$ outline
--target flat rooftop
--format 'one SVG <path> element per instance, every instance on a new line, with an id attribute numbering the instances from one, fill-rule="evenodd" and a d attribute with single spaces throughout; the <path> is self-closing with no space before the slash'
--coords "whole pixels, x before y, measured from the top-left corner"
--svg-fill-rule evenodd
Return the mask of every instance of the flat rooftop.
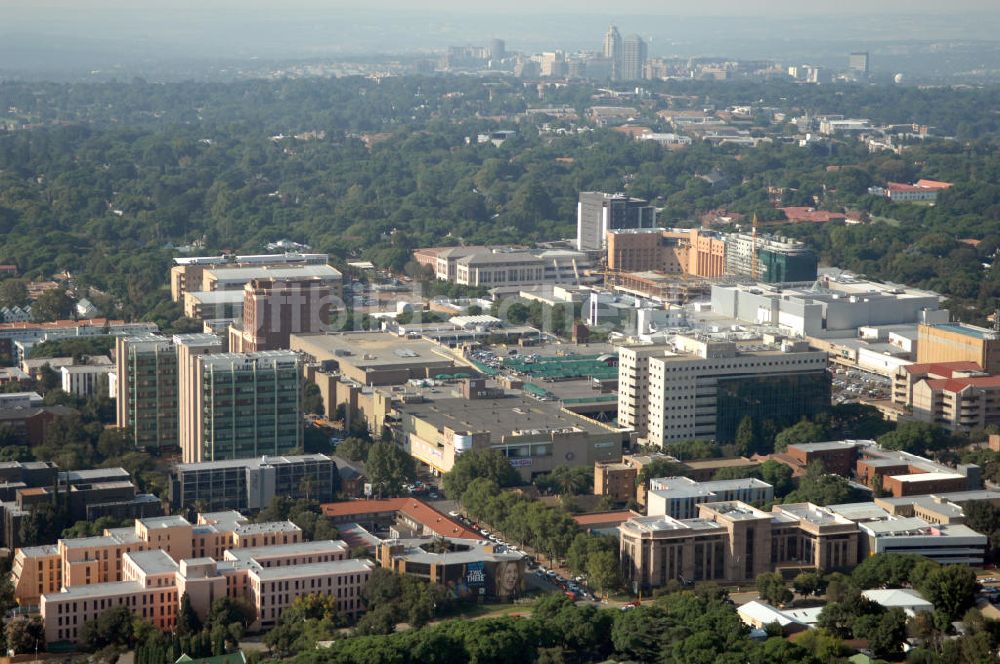
<path id="1" fill-rule="evenodd" d="M 297 525 L 290 521 L 277 521 L 273 522 L 249 523 L 238 526 L 234 532 L 239 535 L 244 536 L 266 533 L 297 532 L 301 532 L 301 529 Z"/>
<path id="2" fill-rule="evenodd" d="M 790 515 L 802 521 L 806 521 L 819 526 L 842 525 L 846 525 L 851 522 L 844 517 L 840 516 L 825 508 L 814 505 L 810 503 L 796 503 L 777 506 L 780 511 Z"/>
<path id="3" fill-rule="evenodd" d="M 635 517 L 623 523 L 621 527 L 651 533 L 674 531 L 707 530 L 715 530 L 724 531 L 725 527 L 711 520 L 699 518 L 679 520 L 665 515 L 648 517 Z"/>
<path id="4" fill-rule="evenodd" d="M 954 323 L 935 324 L 933 327 L 947 331 L 978 339 L 997 339 L 999 335 L 992 330 L 966 324 Z"/>
<path id="5" fill-rule="evenodd" d="M 462 539 L 452 539 L 448 541 L 461 547 L 465 550 L 434 553 L 420 547 L 430 545 L 440 540 L 433 538 L 414 538 L 394 541 L 394 544 L 402 544 L 405 548 L 404 552 L 393 556 L 410 562 L 442 565 L 472 563 L 482 561 L 513 561 L 520 560 L 524 555 L 520 553 L 497 553 L 490 550 L 493 546 L 484 544 L 482 540 Z"/>
<path id="6" fill-rule="evenodd" d="M 900 475 L 894 475 L 890 478 L 905 483 L 912 483 L 931 482 L 943 480 L 964 479 L 964 475 L 958 473 L 938 472 L 928 472 L 924 473 L 919 473 Z"/>
<path id="7" fill-rule="evenodd" d="M 187 526 L 193 525 L 183 517 L 178 515 L 172 515 L 170 516 L 144 518 L 138 520 L 148 529 L 169 528 Z"/>
<path id="8" fill-rule="evenodd" d="M 454 365 L 457 360 L 442 347 L 428 340 L 402 337 L 386 332 L 350 332 L 337 334 L 296 334 L 291 336 L 290 345 L 293 350 L 301 351 L 321 362 L 333 361 L 361 368 L 383 368 L 397 366 L 405 367 L 431 364 L 436 365 L 448 363 Z"/>
<path id="9" fill-rule="evenodd" d="M 963 537 L 981 537 L 985 540 L 985 536 L 964 525 L 959 524 L 949 525 L 939 525 L 931 524 L 923 519 L 915 517 L 888 520 L 864 523 L 858 524 L 861 528 L 876 537 L 903 536 Z"/>
<path id="10" fill-rule="evenodd" d="M 174 466 L 178 472 L 188 472 L 236 468 L 258 468 L 264 466 L 272 466 L 314 462 L 329 462 L 331 458 L 324 455 L 318 454 L 270 456 L 204 462 L 198 463 L 179 463 Z"/>
<path id="11" fill-rule="evenodd" d="M 246 282 L 256 278 L 293 279 L 300 278 L 321 278 L 329 280 L 342 280 L 342 274 L 332 266 L 326 265 L 283 265 L 275 266 L 259 265 L 261 266 L 237 267 L 215 267 L 204 271 L 206 276 L 210 274 L 218 279 L 218 281 L 227 283 Z"/>
<path id="12" fill-rule="evenodd" d="M 827 509 L 852 521 L 866 521 L 885 520 L 890 518 L 890 514 L 879 506 L 872 502 L 858 502 L 833 505 L 828 505 Z"/>
<path id="13" fill-rule="evenodd" d="M 344 560 L 288 566 L 261 568 L 254 568 L 250 571 L 263 581 L 270 581 L 286 579 L 294 579 L 313 576 L 321 576 L 331 574 L 341 574 L 358 573 L 372 570 L 375 566 L 372 562 L 362 559 L 348 559 Z"/>
<path id="14" fill-rule="evenodd" d="M 862 444 L 862 441 L 846 440 L 848 441 L 835 441 L 808 443 L 788 445 L 804 452 L 814 452 L 833 451 L 851 449 L 858 447 Z M 863 441 L 869 443 L 874 443 L 874 441 Z"/>
<path id="15" fill-rule="evenodd" d="M 58 592 L 45 594 L 44 597 L 48 600 L 56 600 L 60 601 L 67 600 L 125 596 L 141 594 L 144 588 L 139 581 L 123 581 L 119 582 L 100 583 L 85 585 L 76 585 L 65 587 Z"/>
<path id="16" fill-rule="evenodd" d="M 490 432 L 494 443 L 500 442 L 501 438 L 517 433 L 537 432 L 574 429 L 594 435 L 607 434 L 612 432 L 591 420 L 564 412 L 558 402 L 543 402 L 520 396 L 510 395 L 501 398 L 468 400 L 456 398 L 447 398 L 397 406 L 400 412 L 422 420 L 441 430 L 446 426 L 460 433 Z"/>
<path id="17" fill-rule="evenodd" d="M 223 290 L 219 291 L 186 291 L 185 296 L 203 304 L 236 304 L 244 302 L 244 292 L 241 290 Z"/>
<path id="18" fill-rule="evenodd" d="M 152 550 L 132 552 L 125 553 L 134 563 L 138 567 L 147 575 L 164 574 L 175 572 L 178 570 L 178 565 L 166 552 L 160 549 Z"/>
<path id="19" fill-rule="evenodd" d="M 342 540 L 319 540 L 258 547 L 230 549 L 226 550 L 224 554 L 226 560 L 245 562 L 258 558 L 266 559 L 275 557 L 346 552 L 348 548 L 347 544 Z"/>

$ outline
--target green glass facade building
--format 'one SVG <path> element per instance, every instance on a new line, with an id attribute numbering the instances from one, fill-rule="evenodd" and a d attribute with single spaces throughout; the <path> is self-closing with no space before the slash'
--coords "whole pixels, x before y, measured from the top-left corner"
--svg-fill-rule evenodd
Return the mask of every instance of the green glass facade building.
<path id="1" fill-rule="evenodd" d="M 831 382 L 829 374 L 825 370 L 821 371 L 727 377 L 720 377 L 717 382 L 716 439 L 721 444 L 734 442 L 740 421 L 746 416 L 756 423 L 772 422 L 779 430 L 795 424 L 804 417 L 812 417 L 829 408 L 831 401 Z"/>
<path id="2" fill-rule="evenodd" d="M 199 386 L 195 398 L 199 400 L 195 412 L 200 413 L 197 435 L 200 452 L 199 461 L 215 461 L 287 454 L 301 447 L 303 438 L 301 361 L 298 354 L 290 351 L 265 351 L 254 353 L 229 353 L 197 357 L 197 365 Z"/>
<path id="3" fill-rule="evenodd" d="M 178 378 L 176 349 L 169 339 L 154 335 L 144 335 L 132 337 L 119 337 L 116 341 L 117 406 L 117 426 L 131 435 L 137 447 L 153 449 L 178 447 Z"/>

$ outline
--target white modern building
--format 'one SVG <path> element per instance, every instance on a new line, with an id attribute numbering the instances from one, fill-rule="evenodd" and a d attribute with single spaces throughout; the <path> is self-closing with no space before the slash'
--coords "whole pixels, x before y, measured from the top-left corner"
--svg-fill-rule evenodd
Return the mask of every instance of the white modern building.
<path id="1" fill-rule="evenodd" d="M 83 396 L 89 396 L 97 394 L 102 379 L 115 371 L 115 367 L 109 360 L 107 363 L 97 364 L 85 364 L 66 366 L 60 368 L 62 390 L 67 393 Z"/>
<path id="2" fill-rule="evenodd" d="M 648 440 L 662 447 L 674 442 L 696 439 L 709 439 L 725 443 L 733 441 L 740 421 L 746 416 L 757 422 L 771 421 L 780 428 L 822 411 L 830 405 L 831 378 L 826 370 L 828 358 L 826 352 L 809 350 L 806 343 L 780 339 L 769 345 L 742 347 L 733 342 L 704 339 L 691 336 L 676 336 L 672 343 L 673 348 L 648 356 Z M 628 384 L 634 380 L 620 365 L 619 385 L 620 395 L 633 390 Z"/>
<path id="3" fill-rule="evenodd" d="M 787 332 L 803 337 L 856 336 L 858 329 L 864 327 L 940 322 L 949 322 L 949 311 L 940 307 L 940 296 L 932 292 L 900 288 L 879 288 L 874 283 L 868 292 L 860 292 L 856 289 L 840 289 L 837 282 L 830 282 L 828 287 L 791 287 L 760 284 L 752 285 L 720 285 L 712 287 L 712 311 L 717 314 L 748 323 L 778 327 Z"/>
<path id="4" fill-rule="evenodd" d="M 755 478 L 749 478 L 703 482 L 697 482 L 686 477 L 664 477 L 651 480 L 646 500 L 647 504 L 647 516 L 667 516 L 677 519 L 692 519 L 698 516 L 698 505 L 707 502 L 717 502 L 738 501 L 750 504 L 761 504 L 771 501 L 774 496 L 772 485 Z"/>
<path id="5" fill-rule="evenodd" d="M 919 517 L 904 517 L 880 521 L 863 522 L 858 524 L 869 555 L 884 553 L 901 553 L 921 555 L 943 564 L 982 565 L 987 545 L 987 537 L 962 524 L 932 524 Z"/>

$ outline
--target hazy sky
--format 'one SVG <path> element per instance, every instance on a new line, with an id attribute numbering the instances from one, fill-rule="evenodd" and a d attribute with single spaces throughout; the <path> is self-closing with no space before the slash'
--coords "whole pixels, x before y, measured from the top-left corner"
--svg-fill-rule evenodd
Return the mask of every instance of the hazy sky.
<path id="1" fill-rule="evenodd" d="M 563 12 L 597 14 L 607 14 L 613 11 L 616 15 L 643 14 L 699 16 L 728 15 L 786 16 L 835 14 L 843 16 L 846 11 L 864 14 L 898 13 L 913 15 L 918 13 L 951 14 L 958 12 L 987 12 L 1000 15 L 1000 4 L 995 0 L 951 0 L 945 4 L 937 0 L 840 0 L 820 2 L 805 0 L 710 0 L 706 2 L 692 2 L 688 0 L 619 0 L 613 4 L 567 0 L 369 0 L 362 2 L 353 0 L 169 0 L 162 2 L 156 0 L 0 0 L 0 9 L 39 16 L 54 10 L 70 10 L 90 13 L 107 9 L 132 12 L 141 12 L 155 8 L 159 13 L 168 7 L 182 16 L 185 12 L 225 9 L 246 13 L 257 11 L 291 13 L 297 11 L 377 10 L 417 12 L 428 11 L 503 13 L 554 13 Z"/>
<path id="2" fill-rule="evenodd" d="M 451 45 L 478 44 L 492 37 L 505 38 L 509 49 L 530 52 L 558 49 L 570 51 L 599 49 L 607 24 L 616 23 L 624 34 L 638 32 L 650 43 L 650 56 L 723 56 L 779 59 L 838 60 L 851 50 L 871 50 L 879 55 L 875 66 L 900 67 L 891 57 L 911 57 L 915 43 L 951 46 L 960 42 L 999 43 L 995 28 L 1000 21 L 1000 0 L 627 0 L 596 2 L 581 0 L 0 0 L 0 77 L 28 71 L 97 70 L 120 69 L 150 71 L 165 62 L 214 59 L 235 62 L 292 59 L 338 58 L 352 55 L 434 53 Z M 978 66 L 974 61 L 958 68 Z"/>

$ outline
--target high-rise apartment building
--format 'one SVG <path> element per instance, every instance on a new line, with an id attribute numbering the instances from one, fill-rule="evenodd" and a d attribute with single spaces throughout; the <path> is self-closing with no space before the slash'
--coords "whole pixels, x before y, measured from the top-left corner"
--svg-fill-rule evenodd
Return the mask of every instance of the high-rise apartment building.
<path id="1" fill-rule="evenodd" d="M 137 447 L 148 448 L 162 448 L 178 446 L 178 384 L 177 357 L 174 345 L 169 339 L 155 335 L 116 338 L 117 410 L 117 426 L 132 436 Z"/>
<path id="2" fill-rule="evenodd" d="M 611 80 L 621 80 L 623 53 L 623 41 L 621 35 L 616 26 L 611 25 L 605 35 L 603 45 L 603 57 L 611 61 Z"/>
<path id="3" fill-rule="evenodd" d="M 322 332 L 330 322 L 340 290 L 321 278 L 286 279 L 262 278 L 251 280 L 244 288 L 244 300 L 241 323 L 230 326 L 229 341 L 229 350 L 233 352 L 251 352 L 288 349 L 290 334 Z"/>
<path id="4" fill-rule="evenodd" d="M 178 439 L 182 452 L 182 459 L 187 460 L 197 458 L 199 443 L 198 434 L 201 415 L 197 408 L 197 400 L 193 397 L 201 388 L 199 371 L 195 360 L 200 356 L 216 354 L 225 352 L 224 341 L 213 333 L 174 335 L 173 340 L 177 355 L 178 392 L 180 396 L 178 400 Z"/>
<path id="5" fill-rule="evenodd" d="M 634 360 L 626 346 L 620 350 L 619 374 L 620 424 L 642 428 L 644 412 L 646 437 L 651 444 L 666 446 L 673 442 L 695 439 L 708 439 L 724 443 L 733 442 L 739 422 L 746 416 L 759 424 L 769 421 L 779 428 L 793 424 L 805 416 L 813 416 L 830 406 L 831 384 L 825 352 L 808 350 L 807 344 L 785 340 L 761 350 L 742 350 L 733 342 L 677 336 L 670 347 L 656 346 L 641 347 Z"/>
<path id="6" fill-rule="evenodd" d="M 199 385 L 194 392 L 182 394 L 182 399 L 194 399 L 194 407 L 185 412 L 196 413 L 198 418 L 195 428 L 195 449 L 185 453 L 185 463 L 288 454 L 301 446 L 303 433 L 301 404 L 302 384 L 300 355 L 291 351 L 264 351 L 256 353 L 228 353 L 197 356 L 194 361 Z"/>
<path id="7" fill-rule="evenodd" d="M 622 72 L 621 79 L 627 81 L 633 81 L 642 79 L 645 65 L 648 56 L 647 45 L 640 35 L 636 34 L 630 34 L 623 40 L 622 55 Z"/>
<path id="8" fill-rule="evenodd" d="M 582 251 L 589 250 L 603 250 L 607 244 L 607 234 L 609 230 L 622 229 L 655 228 L 656 210 L 645 200 L 629 197 L 623 194 L 611 194 L 600 192 L 580 192 L 577 211 L 577 248 Z"/>

